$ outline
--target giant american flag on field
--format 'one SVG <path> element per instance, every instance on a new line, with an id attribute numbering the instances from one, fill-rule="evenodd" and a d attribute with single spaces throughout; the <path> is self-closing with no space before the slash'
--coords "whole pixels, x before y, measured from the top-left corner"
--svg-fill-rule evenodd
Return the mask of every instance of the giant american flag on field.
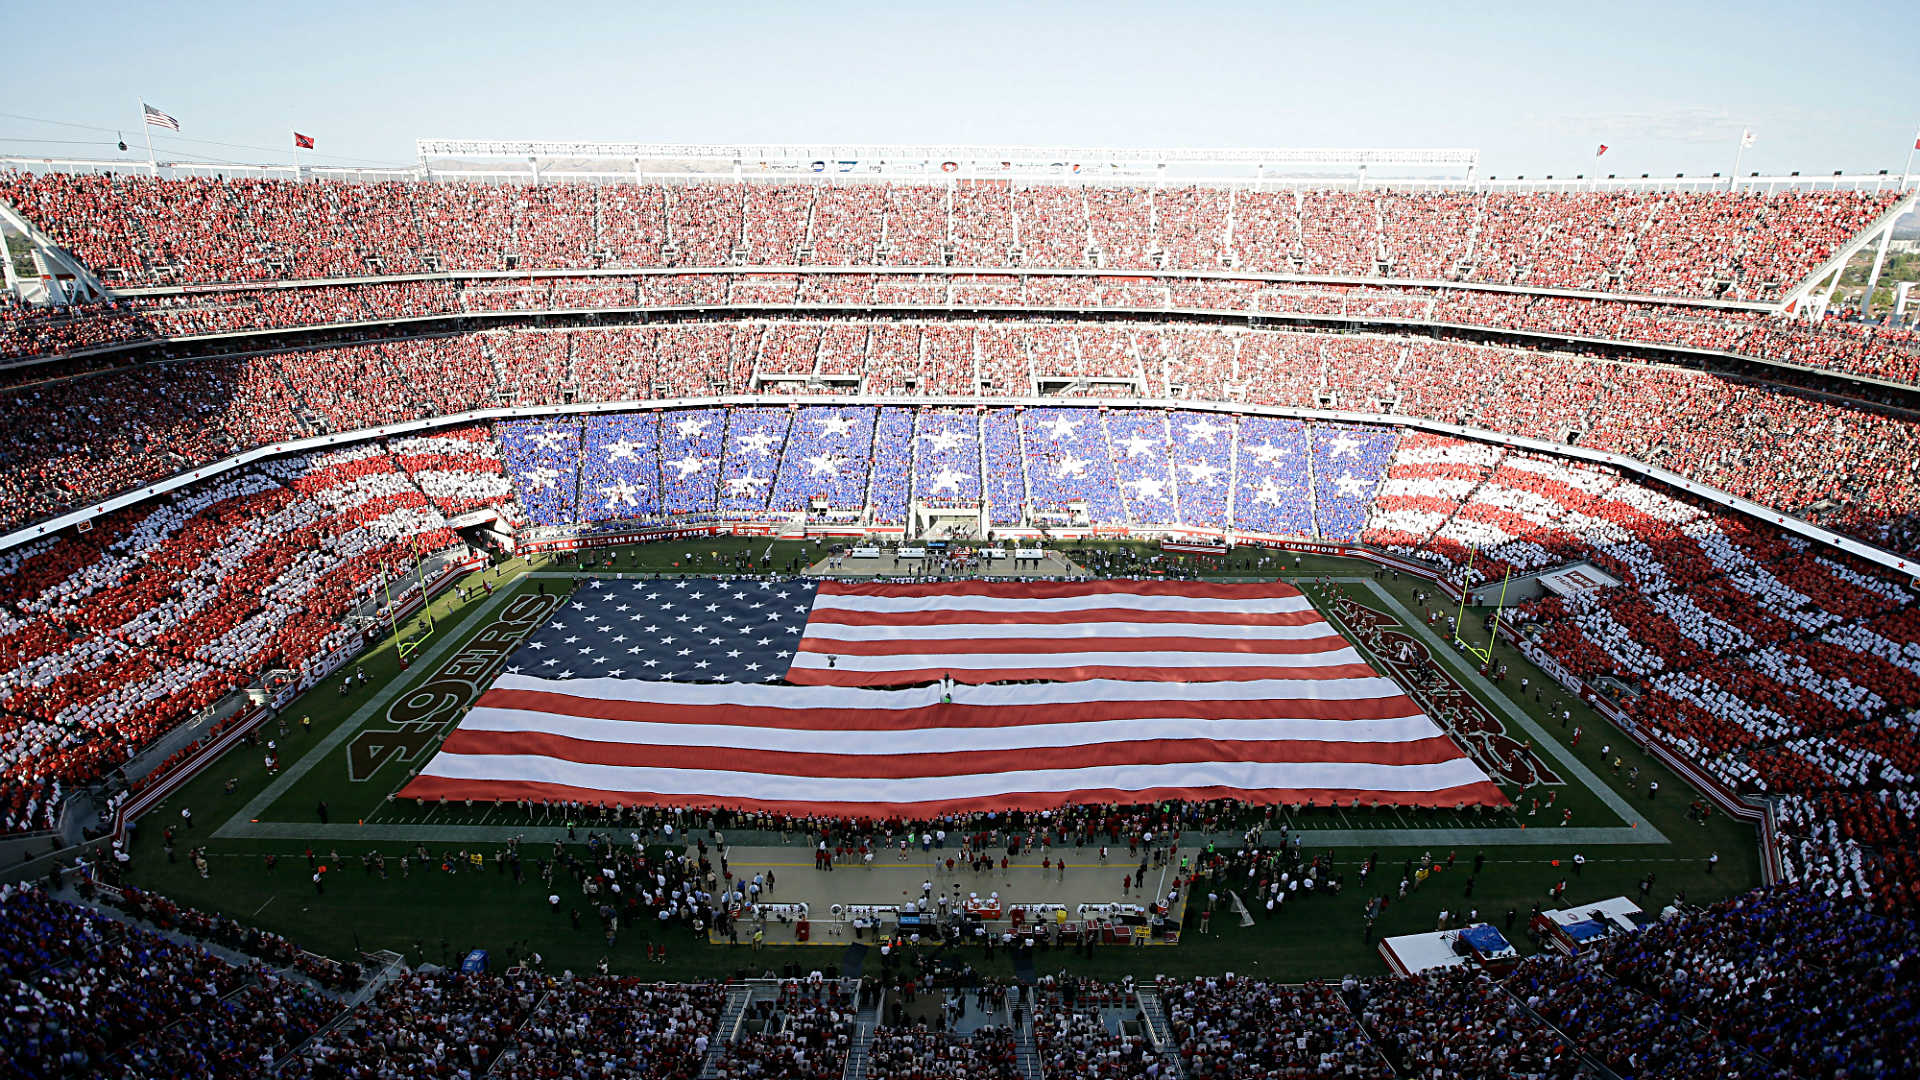
<path id="1" fill-rule="evenodd" d="M 1378 675 L 1291 585 L 1125 581 L 896 584 L 682 579 L 590 582 L 517 652 L 402 797 L 731 807 L 856 816 L 923 816 L 986 809 L 1040 809 L 1073 803 L 1229 798 L 1258 802 L 1505 803 L 1499 789 L 1393 682 Z"/>

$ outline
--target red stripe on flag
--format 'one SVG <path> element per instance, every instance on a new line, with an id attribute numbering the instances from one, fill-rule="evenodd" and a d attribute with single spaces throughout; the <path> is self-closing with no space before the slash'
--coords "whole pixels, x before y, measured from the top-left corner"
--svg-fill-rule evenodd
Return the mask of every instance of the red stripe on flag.
<path id="1" fill-rule="evenodd" d="M 819 594 L 830 595 L 922 598 L 935 597 L 983 597 L 1007 599 L 1062 599 L 1109 594 L 1239 601 L 1297 597 L 1302 594 L 1295 586 L 1282 582 L 1236 584 L 1200 582 L 1109 580 L 1077 582 L 988 582 L 980 581 L 925 583 L 861 583 L 830 580 L 821 584 Z"/>
<path id="2" fill-rule="evenodd" d="M 734 726 L 801 730 L 892 731 L 944 727 L 986 728 L 1179 716 L 1215 719 L 1308 719 L 1363 720 L 1400 718 L 1418 713 L 1418 709 L 1403 695 L 1343 699 L 1333 698 L 1149 701 L 1103 701 L 997 706 L 946 704 L 859 709 L 843 708 L 796 709 L 726 705 L 696 706 L 568 695 L 554 692 L 494 688 L 484 693 L 475 707 L 521 710 L 618 721 L 685 724 L 723 723 Z"/>
<path id="3" fill-rule="evenodd" d="M 1311 740 L 1258 740 L 1158 739 L 1075 746 L 874 755 L 776 751 L 719 747 L 670 746 L 596 741 L 545 732 L 506 732 L 457 730 L 443 743 L 443 753 L 475 755 L 535 755 L 586 764 L 700 770 L 723 768 L 732 772 L 815 777 L 896 779 L 1128 765 L 1151 765 L 1201 762 L 1350 763 L 1393 765 L 1435 764 L 1460 757 L 1459 748 L 1444 736 L 1400 742 L 1327 742 Z"/>
<path id="4" fill-rule="evenodd" d="M 442 798 L 451 800 L 579 802 L 589 806 L 674 806 L 700 809 L 725 807 L 736 810 L 805 814 L 859 819 L 900 816 L 921 819 L 947 814 L 991 810 L 1040 810 L 1084 804 L 1138 805 L 1170 800 L 1200 801 L 1230 799 L 1261 805 L 1306 803 L 1351 805 L 1356 799 L 1364 806 L 1450 807 L 1458 804 L 1500 807 L 1508 804 L 1498 787 L 1488 780 L 1429 792 L 1376 791 L 1369 789 L 1245 789 L 1230 787 L 1159 788 L 1136 790 L 1097 788 L 1058 792 L 1012 793 L 989 797 L 910 803 L 796 802 L 608 791 L 532 781 L 468 781 L 417 776 L 398 795 L 430 802 Z"/>

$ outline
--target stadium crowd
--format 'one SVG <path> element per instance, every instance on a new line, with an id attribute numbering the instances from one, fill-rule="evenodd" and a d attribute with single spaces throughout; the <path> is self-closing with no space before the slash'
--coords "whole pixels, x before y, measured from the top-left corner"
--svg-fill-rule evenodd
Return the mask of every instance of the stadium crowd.
<path id="1" fill-rule="evenodd" d="M 1537 191 L 1249 190 L 1005 182 L 800 184 L 774 182 L 516 186 L 441 183 L 185 179 L 15 171 L 0 179 L 0 195 L 111 281 L 133 284 L 245 283 L 439 271 L 883 264 L 939 267 L 949 248 L 953 265 L 1131 269 L 1232 267 L 1252 272 L 1372 275 L 1685 296 L 1772 297 L 1893 206 L 1899 193 L 1800 188 L 1712 193 L 1673 191 Z"/>

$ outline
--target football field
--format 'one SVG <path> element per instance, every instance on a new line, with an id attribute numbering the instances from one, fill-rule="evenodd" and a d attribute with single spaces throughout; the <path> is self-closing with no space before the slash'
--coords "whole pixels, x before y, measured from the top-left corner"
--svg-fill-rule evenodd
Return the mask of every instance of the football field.
<path id="1" fill-rule="evenodd" d="M 380 947 L 435 962 L 479 946 L 500 955 L 539 951 L 551 965 L 584 969 L 608 951 L 591 918 L 580 930 L 548 908 L 549 886 L 532 876 L 518 884 L 492 860 L 510 842 L 544 853 L 585 842 L 589 830 L 653 845 L 682 841 L 626 810 L 584 816 L 570 833 L 562 812 L 479 802 L 418 803 L 397 796 L 521 644 L 548 623 L 566 595 L 587 578 L 725 572 L 737 556 L 770 557 L 774 567 L 812 561 L 812 545 L 715 539 L 696 552 L 659 546 L 595 555 L 590 564 L 516 561 L 472 577 L 434 602 L 438 631 L 402 670 L 386 641 L 260 727 L 258 744 L 234 749 L 141 821 L 130 881 L 260 925 L 335 956 Z M 1495 649 L 1510 675 L 1497 686 L 1430 628 L 1414 604 L 1413 584 L 1354 561 L 1309 556 L 1290 574 L 1333 626 L 1443 727 L 1510 800 L 1513 808 L 1285 807 L 1219 823 L 1215 835 L 1182 834 L 1182 850 L 1236 842 L 1249 823 L 1299 838 L 1304 853 L 1330 856 L 1345 885 L 1337 896 L 1314 896 L 1271 917 L 1254 902 L 1249 926 L 1216 916 L 1202 935 L 1193 916 L 1178 947 L 1043 955 L 1038 966 L 1101 974 L 1254 970 L 1292 980 L 1378 970 L 1359 913 L 1373 895 L 1390 896 L 1374 937 L 1434 929 L 1441 911 L 1472 911 L 1499 925 L 1514 910 L 1517 945 L 1528 911 L 1564 879 L 1569 903 L 1639 894 L 1651 871 L 1650 904 L 1723 897 L 1760 880 L 1754 830 L 1716 814 L 1703 825 L 1689 817 L 1687 786 L 1553 686 L 1509 647 Z M 843 903 L 889 903 L 919 888 L 937 858 L 817 880 L 802 834 L 728 829 L 741 854 L 734 870 L 777 869 L 793 893 Z M 1071 850 L 1024 853 L 966 888 L 1015 896 L 1047 885 L 1089 902 L 1119 901 L 1123 867 Z M 674 977 L 730 974 L 779 962 L 787 950 L 761 956 L 654 927 L 651 934 L 674 938 L 666 965 L 643 966 L 645 932 L 628 932 L 609 955 L 610 967 Z M 176 837 L 183 856 L 169 863 L 159 837 L 190 806 L 195 828 Z M 812 967 L 838 963 L 819 948 L 845 939 L 823 933 L 793 954 Z M 1414 862 L 1442 866 L 1403 899 L 1398 881 Z M 204 843 L 210 875 L 202 880 L 182 853 Z M 324 895 L 309 882 L 324 864 Z M 1359 870 L 1371 858 L 1376 870 L 1362 883 Z"/>

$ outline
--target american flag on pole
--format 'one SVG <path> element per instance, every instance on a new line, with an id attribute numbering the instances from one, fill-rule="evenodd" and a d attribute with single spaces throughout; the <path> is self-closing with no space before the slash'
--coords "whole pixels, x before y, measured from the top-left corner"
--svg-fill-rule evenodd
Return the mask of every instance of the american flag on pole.
<path id="1" fill-rule="evenodd" d="M 1375 674 L 1290 586 L 1128 582 L 857 585 L 686 579 L 591 583 L 523 645 L 401 797 L 733 808 L 862 817 L 1055 807 L 1072 803 L 1231 798 L 1262 803 L 1506 804 L 1497 786 L 1392 682 Z"/>
<path id="2" fill-rule="evenodd" d="M 146 124 L 176 131 L 180 130 L 180 123 L 176 118 L 142 101 L 143 118 Z"/>

